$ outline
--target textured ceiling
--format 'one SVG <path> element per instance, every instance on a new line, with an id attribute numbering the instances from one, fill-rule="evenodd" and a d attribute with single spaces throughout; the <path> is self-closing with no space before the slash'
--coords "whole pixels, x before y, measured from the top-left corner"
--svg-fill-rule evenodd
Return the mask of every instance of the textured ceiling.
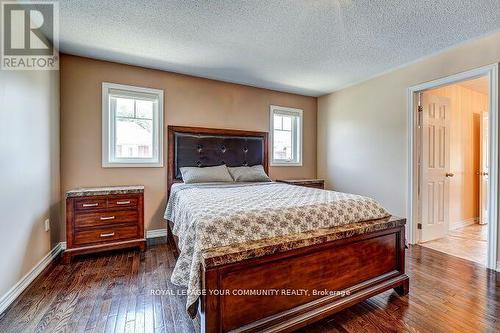
<path id="1" fill-rule="evenodd" d="M 169 1 L 151 0 L 147 1 L 129 0 L 60 0 L 60 47 L 62 52 L 238 83 L 313 96 L 322 95 L 463 42 L 500 29 L 500 0 L 494 0 L 377 0 L 251 0 Z"/>

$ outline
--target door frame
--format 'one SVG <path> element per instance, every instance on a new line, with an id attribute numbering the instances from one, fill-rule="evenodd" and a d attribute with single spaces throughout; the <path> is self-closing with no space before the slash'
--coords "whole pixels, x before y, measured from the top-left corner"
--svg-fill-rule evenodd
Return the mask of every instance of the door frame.
<path id="1" fill-rule="evenodd" d="M 408 168 L 407 219 L 408 243 L 415 244 L 420 240 L 420 233 L 417 228 L 418 204 L 418 172 L 416 149 L 418 143 L 416 139 L 417 135 L 418 99 L 418 94 L 426 90 L 432 89 L 483 76 L 487 77 L 489 81 L 489 127 L 490 125 L 489 150 L 490 154 L 489 189 L 488 240 L 488 252 L 486 266 L 488 268 L 500 271 L 500 263 L 497 264 L 498 212 L 498 99 L 498 72 L 499 68 L 498 63 L 493 64 L 459 73 L 435 80 L 412 86 L 407 89 L 408 149 L 407 163 Z"/>
<path id="2" fill-rule="evenodd" d="M 485 171 L 483 163 L 484 161 L 484 156 L 485 152 L 484 145 L 485 147 L 484 139 L 485 131 L 490 132 L 489 131 L 489 115 L 486 110 L 480 113 L 480 158 L 478 171 L 479 185 L 479 200 L 478 204 L 479 208 L 479 224 L 484 224 L 485 219 L 487 225 L 489 217 L 487 213 L 485 217 L 483 208 L 484 206 L 484 176 L 483 172 Z M 488 128 L 485 130 L 484 119 L 486 113 Z M 488 182 L 489 184 L 489 164 L 488 167 Z M 485 146 L 489 146 L 489 139 L 487 145 Z M 487 160 L 486 163 L 490 163 Z"/>

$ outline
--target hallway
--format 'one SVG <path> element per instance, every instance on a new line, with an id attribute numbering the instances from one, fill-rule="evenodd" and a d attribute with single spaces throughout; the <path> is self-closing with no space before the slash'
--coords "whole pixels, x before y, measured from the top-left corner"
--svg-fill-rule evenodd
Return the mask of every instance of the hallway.
<path id="1" fill-rule="evenodd" d="M 488 229 L 487 225 L 474 224 L 454 230 L 450 230 L 446 237 L 419 244 L 422 246 L 454 256 L 473 261 L 482 265 L 485 265 L 487 258 L 487 235 Z"/>

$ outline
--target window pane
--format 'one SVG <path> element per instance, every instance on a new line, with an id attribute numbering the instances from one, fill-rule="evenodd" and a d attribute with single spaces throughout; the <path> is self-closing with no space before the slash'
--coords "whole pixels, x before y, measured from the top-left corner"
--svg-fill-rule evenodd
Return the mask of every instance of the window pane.
<path id="1" fill-rule="evenodd" d="M 278 160 L 290 160 L 293 158 L 292 143 L 292 132 L 290 131 L 275 130 L 273 137 L 273 159 Z"/>
<path id="2" fill-rule="evenodd" d="M 153 101 L 141 100 L 136 100 L 136 116 L 137 118 L 141 118 L 152 119 L 153 117 Z"/>
<path id="3" fill-rule="evenodd" d="M 284 116 L 282 117 L 283 121 L 283 128 L 281 129 L 291 131 L 292 129 L 292 117 L 286 116 Z"/>
<path id="4" fill-rule="evenodd" d="M 282 116 L 278 115 L 274 115 L 274 119 L 273 121 L 274 125 L 274 129 L 282 129 Z"/>
<path id="5" fill-rule="evenodd" d="M 134 119 L 116 117 L 116 130 L 115 153 L 117 158 L 153 158 L 153 141 L 152 120 Z"/>
<path id="6" fill-rule="evenodd" d="M 273 123 L 271 141 L 272 139 L 272 154 L 271 163 L 276 163 L 276 165 L 300 165 L 302 162 L 302 135 L 301 131 L 302 117 L 302 111 L 297 109 L 271 106 L 271 117 Z"/>
<path id="7" fill-rule="evenodd" d="M 113 99 L 117 100 L 116 101 L 116 115 L 120 117 L 134 117 L 134 101 L 135 100 L 126 98 L 117 97 Z"/>

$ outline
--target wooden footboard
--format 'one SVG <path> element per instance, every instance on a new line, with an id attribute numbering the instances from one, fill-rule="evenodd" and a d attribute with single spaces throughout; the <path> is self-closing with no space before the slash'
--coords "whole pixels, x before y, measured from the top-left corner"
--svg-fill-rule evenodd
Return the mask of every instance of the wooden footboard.
<path id="1" fill-rule="evenodd" d="M 224 264 L 202 265 L 202 286 L 206 293 L 201 298 L 201 328 L 203 332 L 287 332 L 314 322 L 379 293 L 393 288 L 401 295 L 408 294 L 409 280 L 405 272 L 405 261 L 404 224 L 391 228 L 319 243 L 290 250 L 282 251 Z"/>

